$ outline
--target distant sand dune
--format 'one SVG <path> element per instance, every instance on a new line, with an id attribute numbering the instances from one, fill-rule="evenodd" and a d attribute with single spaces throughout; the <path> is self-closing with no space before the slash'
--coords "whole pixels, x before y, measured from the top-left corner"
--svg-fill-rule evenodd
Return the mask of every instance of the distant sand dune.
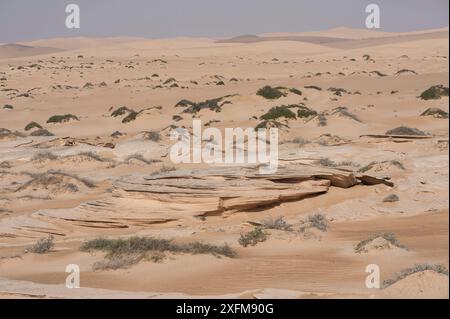
<path id="1" fill-rule="evenodd" d="M 449 37 L 449 31 L 436 31 L 434 32 L 426 33 L 398 35 L 392 36 L 378 37 L 358 39 L 336 37 L 314 36 L 287 35 L 271 36 L 264 36 L 250 35 L 240 36 L 228 39 L 216 41 L 218 43 L 251 43 L 273 41 L 295 41 L 323 45 L 334 48 L 343 49 L 352 49 L 397 43 L 428 39 L 440 39 Z"/>
<path id="2" fill-rule="evenodd" d="M 55 52 L 59 52 L 63 50 L 55 48 L 49 47 L 37 47 L 18 44 L 5 44 L 0 46 L 0 58 L 12 58 L 32 56 L 45 54 L 49 54 Z"/>

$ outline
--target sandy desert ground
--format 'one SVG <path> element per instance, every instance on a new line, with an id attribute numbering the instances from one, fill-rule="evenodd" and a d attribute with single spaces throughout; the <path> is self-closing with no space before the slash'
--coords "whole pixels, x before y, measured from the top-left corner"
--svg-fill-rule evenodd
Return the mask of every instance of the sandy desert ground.
<path id="1" fill-rule="evenodd" d="M 0 45 L 0 298 L 185 298 L 216 297 L 245 298 L 449 298 L 449 235 L 448 184 L 449 180 L 448 123 L 449 29 L 394 34 L 374 31 L 340 28 L 321 32 L 244 36 L 228 39 L 184 38 L 153 40 L 137 38 L 88 39 L 84 38 L 53 39 Z M 193 119 L 201 119 L 205 126 L 221 128 L 279 127 L 279 172 L 260 177 L 254 167 L 210 167 L 205 164 L 172 164 L 168 155 L 171 146 L 170 131 L 180 127 L 191 130 Z M 67 264 L 78 264 L 81 270 L 81 289 L 65 288 Z M 365 284 L 368 264 L 380 266 L 382 288 L 369 290 Z M 55 245 L 39 254 L 36 243 L 47 238 Z M 132 248 L 130 236 L 144 238 L 139 249 Z M 269 98 L 256 93 L 266 85 L 274 95 Z M 123 251 L 108 250 L 118 237 Z"/>

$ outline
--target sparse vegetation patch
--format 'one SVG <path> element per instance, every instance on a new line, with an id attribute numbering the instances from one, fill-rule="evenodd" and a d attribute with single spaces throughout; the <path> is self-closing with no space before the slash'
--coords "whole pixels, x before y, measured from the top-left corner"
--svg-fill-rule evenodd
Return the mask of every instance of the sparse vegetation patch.
<path id="1" fill-rule="evenodd" d="M 400 127 L 395 128 L 387 131 L 385 134 L 388 135 L 392 135 L 419 136 L 423 136 L 427 135 L 426 133 L 416 128 L 412 128 L 404 126 L 400 126 Z"/>
<path id="2" fill-rule="evenodd" d="M 301 233 L 305 232 L 307 228 L 315 228 L 323 232 L 326 232 L 328 228 L 328 222 L 325 215 L 320 213 L 315 213 L 317 214 L 310 215 L 304 220 L 301 221 L 300 229 L 299 229 Z"/>
<path id="3" fill-rule="evenodd" d="M 80 250 L 86 252 L 101 251 L 106 253 L 105 260 L 101 264 L 94 265 L 94 269 L 114 269 L 123 268 L 134 264 L 143 259 L 148 259 L 159 262 L 162 258 L 155 257 L 154 254 L 159 252 L 159 257 L 165 258 L 160 253 L 172 253 L 201 254 L 211 254 L 218 257 L 223 256 L 232 258 L 237 255 L 227 244 L 221 245 L 214 245 L 200 242 L 180 243 L 176 243 L 170 239 L 164 239 L 149 237 L 136 237 L 113 239 L 99 238 L 87 241 L 81 245 Z"/>
<path id="4" fill-rule="evenodd" d="M 286 94 L 281 91 L 280 88 L 273 88 L 270 86 L 266 86 L 258 90 L 256 94 L 263 97 L 267 99 L 271 99 L 272 100 L 280 98 L 286 96 Z"/>
<path id="5" fill-rule="evenodd" d="M 439 99 L 443 96 L 449 96 L 449 88 L 442 85 L 435 85 L 433 86 L 421 93 L 420 98 L 424 100 L 428 100 Z"/>
<path id="6" fill-rule="evenodd" d="M 390 279 L 384 280 L 383 284 L 383 288 L 385 288 L 395 283 L 400 280 L 405 278 L 415 273 L 429 270 L 441 274 L 448 276 L 449 274 L 448 270 L 444 265 L 440 264 L 417 264 L 413 266 L 413 267 L 405 269 L 397 273 L 394 278 Z"/>
<path id="7" fill-rule="evenodd" d="M 63 123 L 73 120 L 79 121 L 78 117 L 72 114 L 67 114 L 63 115 L 55 115 L 50 117 L 47 121 L 47 123 Z"/>
<path id="8" fill-rule="evenodd" d="M 34 128 L 42 129 L 42 126 L 36 122 L 32 121 L 34 122 L 31 122 L 25 126 L 24 130 L 27 131 L 28 131 Z"/>
<path id="9" fill-rule="evenodd" d="M 375 239 L 380 238 L 384 239 L 385 240 L 394 246 L 399 248 L 406 249 L 406 247 L 401 244 L 393 233 L 388 232 L 386 233 L 376 234 L 372 235 L 368 238 L 360 242 L 354 247 L 354 251 L 357 253 L 366 253 L 368 252 L 367 247 L 367 245 L 374 241 Z"/>
<path id="10" fill-rule="evenodd" d="M 257 227 L 253 229 L 253 230 L 246 233 L 240 235 L 240 237 L 238 241 L 241 246 L 245 247 L 250 246 L 254 246 L 261 242 L 263 242 L 267 240 L 268 236 L 267 231 L 266 233 L 262 227 Z"/>
<path id="11" fill-rule="evenodd" d="M 43 254 L 51 251 L 54 247 L 54 238 L 51 234 L 46 238 L 42 238 L 37 241 L 34 245 L 30 246 L 26 249 L 26 252 L 36 253 L 39 254 Z"/>

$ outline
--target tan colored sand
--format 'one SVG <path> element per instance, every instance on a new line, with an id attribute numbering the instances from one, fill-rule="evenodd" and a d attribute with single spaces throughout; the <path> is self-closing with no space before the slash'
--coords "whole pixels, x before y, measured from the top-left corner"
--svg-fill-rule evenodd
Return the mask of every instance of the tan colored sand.
<path id="1" fill-rule="evenodd" d="M 217 39 L 189 38 L 150 40 L 135 38 L 91 39 L 51 39 L 23 43 L 34 48 L 46 46 L 65 50 L 39 55 L 9 58 L 0 59 L 0 94 L 0 127 L 12 131 L 0 139 L 0 296 L 6 298 L 32 298 L 127 297 L 150 298 L 217 296 L 239 298 L 403 298 L 448 298 L 448 277 L 431 273 L 415 274 L 381 291 L 365 288 L 366 266 L 375 262 L 380 266 L 382 279 L 388 279 L 397 272 L 419 263 L 437 263 L 448 267 L 448 120 L 419 116 L 426 109 L 436 106 L 448 112 L 448 97 L 426 101 L 417 99 L 421 92 L 435 84 L 448 84 L 448 30 L 432 30 L 407 34 L 395 34 L 340 28 L 334 30 L 303 34 L 268 34 L 262 36 L 324 36 L 357 40 L 359 45 L 350 44 L 337 47 L 294 41 L 275 41 L 252 43 L 216 43 Z M 299 167 L 317 165 L 318 159 L 329 158 L 340 169 L 356 173 L 367 165 L 366 175 L 389 179 L 394 185 L 357 185 L 347 189 L 332 187 L 324 194 L 274 206 L 210 216 L 203 220 L 183 213 L 183 204 L 167 201 L 179 210 L 175 216 L 162 216 L 160 207 L 136 198 L 116 196 L 115 183 L 126 175 L 144 176 L 174 165 L 169 161 L 170 125 L 192 128 L 192 116 L 174 105 L 183 98 L 197 102 L 230 94 L 220 113 L 203 109 L 196 117 L 222 130 L 228 127 L 256 127 L 258 118 L 272 107 L 303 102 L 307 106 L 325 116 L 328 125 L 318 127 L 319 119 L 286 121 L 289 129 L 280 130 L 280 162 Z M 114 237 L 131 235 L 171 238 L 182 242 L 199 241 L 216 244 L 229 243 L 238 254 L 237 258 L 179 254 L 171 255 L 161 263 L 145 261 L 126 269 L 93 272 L 92 265 L 105 257 L 102 253 L 89 254 L 78 251 L 82 241 L 101 236 Z M 267 218 L 281 217 L 293 225 L 294 231 L 269 230 L 269 240 L 256 246 L 244 248 L 238 244 L 239 236 Z M 354 246 L 372 234 L 392 231 L 408 250 L 382 249 L 370 254 L 355 254 Z M 55 185 L 31 184 L 21 188 L 35 173 L 45 173 L 51 170 L 60 170 L 91 181 L 96 185 L 91 188 L 68 176 Z M 403 124 L 429 133 L 427 139 L 375 138 L 366 135 L 380 134 Z M 255 91 L 266 85 L 301 89 L 302 97 L 292 93 L 275 101 L 269 101 L 257 95 Z M 301 221 L 315 212 L 325 214 L 329 223 L 328 232 L 311 229 L 305 234 L 299 232 Z M 70 263 L 80 264 L 82 290 L 69 292 L 64 288 L 65 266 Z M 55 235 L 55 250 L 43 255 L 23 253 L 27 246 L 48 235 Z M 121 123 L 122 117 L 112 117 L 110 113 L 122 105 L 143 112 L 131 123 Z M 23 128 L 33 120 L 55 135 L 51 137 L 30 136 Z M 60 124 L 45 123 L 51 115 L 68 113 L 76 115 L 79 119 Z M 96 226 L 78 217 L 87 215 L 91 220 L 96 213 L 100 220 L 104 215 L 116 220 L 106 225 L 104 218 Z M 145 139 L 148 130 L 161 133 L 159 142 Z M 399 196 L 399 202 L 386 203 L 382 200 L 392 192 Z M 329 87 L 343 88 L 353 94 L 333 95 Z M 36 160 L 35 155 L 51 152 L 56 158 Z M 175 168 L 207 168 L 202 164 L 182 164 Z M 335 111 L 337 107 L 346 107 L 354 118 Z M 417 74 L 396 75 L 402 69 L 414 70 Z M 179 87 L 163 84 L 174 77 Z M 79 191 L 68 192 L 67 184 L 74 184 Z M 146 161 L 126 158 L 137 154 L 143 156 Z M 323 90 L 307 89 L 308 85 L 320 86 Z M 85 157 L 90 151 L 101 159 Z M 2 108 L 6 104 L 14 105 L 12 110 Z M 173 119 L 177 115 L 183 118 L 178 122 Z"/>

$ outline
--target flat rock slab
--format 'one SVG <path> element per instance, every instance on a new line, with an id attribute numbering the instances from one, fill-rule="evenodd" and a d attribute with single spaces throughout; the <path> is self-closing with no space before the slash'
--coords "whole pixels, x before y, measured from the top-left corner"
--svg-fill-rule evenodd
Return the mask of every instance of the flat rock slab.
<path id="1" fill-rule="evenodd" d="M 32 214 L 29 219 L 56 226 L 66 235 L 95 232 L 95 229 L 118 229 L 140 227 L 197 217 L 214 216 L 227 216 L 238 211 L 263 210 L 288 201 L 297 201 L 313 196 L 318 196 L 327 192 L 331 186 L 346 188 L 362 183 L 351 172 L 301 164 L 280 167 L 275 174 L 259 174 L 259 166 L 231 167 L 218 167 L 202 169 L 168 171 L 150 175 L 140 174 L 125 176 L 114 182 L 112 197 L 86 202 L 74 208 L 60 209 L 42 209 Z M 11 233 L 17 233 L 20 225 L 15 225 L 14 229 L 6 229 Z M 30 231 L 29 226 L 25 230 Z"/>

